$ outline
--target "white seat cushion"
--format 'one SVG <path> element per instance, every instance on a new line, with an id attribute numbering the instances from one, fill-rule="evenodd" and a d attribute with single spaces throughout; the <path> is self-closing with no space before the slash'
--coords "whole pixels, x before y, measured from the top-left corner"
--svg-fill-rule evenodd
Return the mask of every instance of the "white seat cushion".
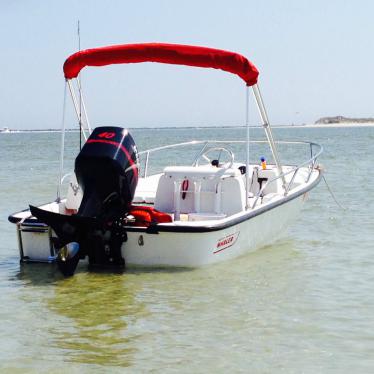
<path id="1" fill-rule="evenodd" d="M 177 179 L 179 176 L 181 179 L 188 178 L 204 178 L 209 179 L 213 178 L 228 177 L 238 176 L 241 175 L 239 170 L 236 168 L 225 169 L 209 165 L 205 165 L 203 166 L 196 166 L 198 167 L 190 166 L 170 166 L 165 168 L 164 171 L 165 175 L 170 175 Z"/>

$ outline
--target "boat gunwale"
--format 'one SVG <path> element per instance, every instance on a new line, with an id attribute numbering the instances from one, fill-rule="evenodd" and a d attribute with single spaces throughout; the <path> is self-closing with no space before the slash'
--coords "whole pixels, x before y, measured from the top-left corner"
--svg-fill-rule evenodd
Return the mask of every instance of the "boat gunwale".
<path id="1" fill-rule="evenodd" d="M 157 234 L 161 232 L 190 233 L 198 233 L 218 231 L 237 225 L 284 204 L 297 198 L 313 189 L 317 185 L 318 185 L 323 175 L 323 171 L 319 168 L 314 168 L 313 170 L 318 172 L 318 175 L 315 180 L 309 183 L 306 183 L 306 186 L 297 191 L 292 192 L 278 200 L 267 204 L 263 206 L 258 206 L 256 209 L 248 211 L 244 211 L 231 220 L 226 218 L 226 221 L 218 220 L 214 223 L 197 226 L 168 224 L 169 223 L 153 224 L 147 227 L 124 226 L 126 231 L 153 234 Z M 24 210 L 14 213 L 8 217 L 9 222 L 16 224 L 18 224 L 23 220 L 14 216 L 18 214 L 29 211 L 29 209 L 24 209 Z M 21 223 L 26 225 L 31 224 L 45 226 L 46 224 L 34 218 L 27 218 Z"/>
<path id="2" fill-rule="evenodd" d="M 322 177 L 322 170 L 316 165 L 316 161 L 323 151 L 323 147 L 318 143 L 296 140 L 298 141 L 285 140 L 275 142 L 281 144 L 301 144 L 310 146 L 311 156 L 308 160 L 298 165 L 284 165 L 292 167 L 291 169 L 269 180 L 268 184 L 273 182 L 281 177 L 292 173 L 296 174 L 300 169 L 309 165 L 310 170 L 307 181 L 305 182 L 306 186 L 297 191 L 288 191 L 278 200 L 267 204 L 263 206 L 254 207 L 250 210 L 248 210 L 235 214 L 235 218 L 226 217 L 225 219 L 213 221 L 209 224 L 196 226 L 181 224 L 176 225 L 175 223 L 153 224 L 147 227 L 124 226 L 128 232 L 138 232 L 154 234 L 161 232 L 205 232 L 218 231 L 238 224 L 286 203 L 309 191 L 319 183 Z M 191 140 L 193 141 L 172 144 L 154 148 L 139 152 L 140 155 L 146 154 L 145 179 L 147 171 L 150 153 L 167 149 L 190 145 L 203 144 L 203 151 L 209 143 L 225 144 L 230 143 L 246 143 L 246 141 L 240 140 Z M 23 218 L 15 216 L 21 213 L 30 211 L 28 208 L 9 215 L 8 221 L 15 224 L 21 223 L 26 226 L 31 225 L 35 226 L 39 225 L 45 227 L 45 223 L 39 221 L 34 217 L 29 217 Z M 318 177 L 310 184 L 309 179 L 314 170 L 319 172 Z M 267 143 L 267 140 L 252 140 L 251 143 Z M 318 147 L 316 154 L 313 154 L 313 146 Z M 263 189 L 261 189 L 256 197 L 257 201 Z M 196 155 L 196 159 L 201 155 L 201 151 Z M 60 202 L 57 200 L 52 203 Z M 47 203 L 40 206 L 51 204 Z"/>

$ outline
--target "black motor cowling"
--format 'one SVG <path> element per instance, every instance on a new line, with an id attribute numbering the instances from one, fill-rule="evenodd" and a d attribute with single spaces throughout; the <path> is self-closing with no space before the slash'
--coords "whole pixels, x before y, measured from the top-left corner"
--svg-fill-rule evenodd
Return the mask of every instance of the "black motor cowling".
<path id="1" fill-rule="evenodd" d="M 121 254 L 121 246 L 128 238 L 122 224 L 122 219 L 129 210 L 133 199 L 138 180 L 138 154 L 134 140 L 126 129 L 115 127 L 97 127 L 89 137 L 75 160 L 75 172 L 79 185 L 83 192 L 83 198 L 77 213 L 71 216 L 54 213 L 30 206 L 31 213 L 40 220 L 52 227 L 57 236 L 55 240 L 55 247 L 60 250 L 57 260 L 60 270 L 66 275 L 73 274 L 80 258 L 88 257 L 91 265 L 115 265 L 124 266 L 124 260 Z"/>
<path id="2" fill-rule="evenodd" d="M 126 129 L 115 127 L 100 127 L 95 129 L 83 147 L 75 161 L 75 173 L 79 184 L 84 194 L 78 213 L 78 215 L 85 217 L 94 217 L 100 220 L 106 221 L 117 217 L 128 210 L 133 199 L 138 179 L 138 159 L 137 150 L 133 139 Z"/>

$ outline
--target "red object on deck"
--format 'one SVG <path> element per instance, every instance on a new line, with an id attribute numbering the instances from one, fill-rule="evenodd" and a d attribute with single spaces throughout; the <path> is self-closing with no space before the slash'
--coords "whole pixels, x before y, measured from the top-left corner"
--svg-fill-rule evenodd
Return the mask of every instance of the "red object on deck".
<path id="1" fill-rule="evenodd" d="M 81 70 L 87 66 L 102 66 L 114 64 L 153 62 L 219 69 L 237 75 L 246 82 L 247 86 L 251 86 L 257 83 L 259 73 L 257 69 L 248 59 L 241 55 L 233 52 L 205 47 L 174 44 L 156 43 L 141 43 L 139 44 L 133 44 L 117 45 L 91 49 L 80 51 L 70 56 L 64 63 L 64 74 L 66 79 L 76 78 Z"/>
<path id="2" fill-rule="evenodd" d="M 129 212 L 129 214 L 134 216 L 135 220 L 135 224 L 142 226 L 148 226 L 152 223 L 167 223 L 172 222 L 172 217 L 168 214 L 157 210 L 152 207 L 148 206 L 132 206 Z"/>

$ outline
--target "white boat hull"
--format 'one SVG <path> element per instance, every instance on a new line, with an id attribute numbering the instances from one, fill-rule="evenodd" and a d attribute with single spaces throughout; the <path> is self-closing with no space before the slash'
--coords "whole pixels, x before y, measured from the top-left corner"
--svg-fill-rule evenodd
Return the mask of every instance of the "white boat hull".
<path id="1" fill-rule="evenodd" d="M 231 227 L 216 231 L 201 233 L 162 232 L 154 234 L 128 232 L 128 241 L 122 246 L 122 252 L 127 265 L 148 266 L 165 266 L 198 267 L 231 259 L 253 251 L 276 240 L 296 218 L 303 204 L 304 194 L 297 198 L 289 201 L 274 209 L 270 209 L 265 212 Z"/>
<path id="2" fill-rule="evenodd" d="M 261 199 L 255 207 L 223 218 L 211 219 L 211 215 L 200 215 L 200 221 L 190 220 L 186 221 L 180 220 L 169 223 L 162 223 L 145 227 L 129 225 L 125 227 L 127 234 L 127 239 L 121 247 L 122 256 L 125 260 L 126 266 L 161 267 L 198 267 L 231 259 L 253 251 L 276 240 L 297 217 L 309 191 L 318 184 L 322 176 L 321 171 L 316 168 L 312 173 L 309 181 L 303 184 L 299 184 L 286 195 L 270 193 Z M 30 217 L 30 211 L 26 210 L 10 217 L 11 222 L 17 223 L 17 228 L 21 261 L 32 262 L 53 262 L 57 256 L 51 239 L 56 235 L 49 226 Z M 66 200 L 43 205 L 41 209 L 58 213 L 66 209 Z M 304 178 L 304 173 L 300 171 L 300 178 Z"/>

